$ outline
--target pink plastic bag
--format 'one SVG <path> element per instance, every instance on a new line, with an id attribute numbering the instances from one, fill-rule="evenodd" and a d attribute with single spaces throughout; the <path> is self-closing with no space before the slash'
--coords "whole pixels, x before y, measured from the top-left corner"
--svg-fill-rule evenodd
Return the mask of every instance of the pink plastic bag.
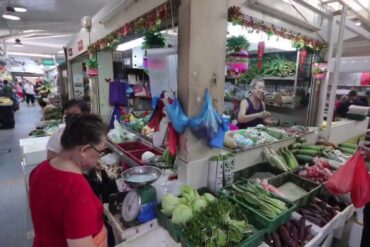
<path id="1" fill-rule="evenodd" d="M 348 193 L 352 191 L 352 184 L 355 170 L 356 170 L 357 161 L 361 158 L 363 159 L 360 151 L 357 151 L 352 157 L 333 174 L 329 179 L 326 185 L 327 189 L 332 193 L 336 195 L 340 195 Z"/>
<path id="2" fill-rule="evenodd" d="M 370 201 L 370 177 L 368 173 L 365 161 L 362 155 L 361 154 L 357 161 L 356 168 L 354 174 L 354 179 L 353 179 L 351 195 L 352 202 L 356 208 L 360 208 Z"/>

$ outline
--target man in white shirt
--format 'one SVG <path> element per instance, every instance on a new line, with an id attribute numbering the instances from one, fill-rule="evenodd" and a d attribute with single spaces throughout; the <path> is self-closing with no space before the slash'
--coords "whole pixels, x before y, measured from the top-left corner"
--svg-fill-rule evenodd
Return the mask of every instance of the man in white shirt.
<path id="1" fill-rule="evenodd" d="M 79 114 L 88 113 L 90 112 L 90 109 L 86 102 L 82 101 L 84 100 L 79 100 L 74 99 L 67 101 L 64 105 L 62 110 L 64 121 L 68 121 L 69 118 L 75 114 Z M 61 125 L 60 125 L 58 130 L 50 137 L 48 142 L 46 146 L 47 152 L 47 159 L 49 160 L 53 158 L 62 151 L 62 147 L 60 142 L 65 126 L 65 124 Z"/>
<path id="2" fill-rule="evenodd" d="M 26 96 L 26 101 L 28 106 L 29 106 L 31 101 L 32 105 L 35 105 L 35 94 L 34 85 L 30 82 L 28 80 L 24 86 L 24 88 Z"/>

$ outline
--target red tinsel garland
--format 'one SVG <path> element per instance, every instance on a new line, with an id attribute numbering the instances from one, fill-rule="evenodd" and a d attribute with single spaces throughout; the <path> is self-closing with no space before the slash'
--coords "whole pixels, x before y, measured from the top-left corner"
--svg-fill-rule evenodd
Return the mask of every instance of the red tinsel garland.
<path id="1" fill-rule="evenodd" d="M 292 40 L 294 45 L 297 49 L 306 48 L 310 48 L 316 51 L 318 51 L 325 47 L 325 44 L 319 41 L 300 34 L 301 33 L 295 34 L 288 31 L 284 28 L 279 28 L 272 25 L 268 25 L 262 21 L 262 22 L 257 21 L 246 15 L 241 12 L 240 7 L 233 6 L 228 9 L 228 21 L 232 22 L 233 24 L 237 24 L 257 30 L 262 31 L 270 35 L 274 34 L 275 35 L 287 39 Z"/>

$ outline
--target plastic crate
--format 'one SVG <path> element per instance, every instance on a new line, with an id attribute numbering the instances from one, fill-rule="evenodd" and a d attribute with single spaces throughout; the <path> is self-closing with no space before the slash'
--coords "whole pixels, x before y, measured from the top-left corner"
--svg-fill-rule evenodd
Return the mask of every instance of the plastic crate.
<path id="1" fill-rule="evenodd" d="M 131 151 L 127 152 L 127 155 L 136 162 L 140 165 L 144 165 L 144 163 L 141 158 L 142 158 L 142 154 L 148 151 L 154 153 L 156 155 L 161 155 L 163 154 L 160 150 L 152 148 L 148 148 L 146 149 Z"/>
<path id="2" fill-rule="evenodd" d="M 121 150 L 126 151 L 130 151 L 141 150 L 150 148 L 150 147 L 142 142 L 138 141 L 133 141 L 135 142 L 130 142 L 122 143 L 118 144 L 118 146 Z"/>
<path id="3" fill-rule="evenodd" d="M 274 197 L 286 203 L 287 209 L 287 210 L 280 215 L 278 216 L 274 219 L 270 219 L 262 215 L 255 209 L 242 202 L 231 197 L 225 192 L 224 193 L 224 189 L 227 189 L 231 186 L 229 186 L 222 188 L 221 193 L 223 193 L 230 198 L 230 200 L 235 202 L 242 206 L 244 209 L 249 219 L 253 222 L 265 228 L 266 228 L 267 232 L 270 233 L 274 231 L 281 225 L 286 223 L 290 219 L 292 214 L 297 207 L 294 203 L 287 200 L 276 195 L 272 194 L 272 197 Z M 243 180 L 238 182 L 234 184 L 243 184 Z"/>
<path id="4" fill-rule="evenodd" d="M 321 191 L 321 185 L 312 181 L 293 174 L 286 174 L 284 175 L 271 180 L 270 184 L 278 188 L 279 187 L 288 182 L 294 183 L 296 185 L 308 192 L 303 196 L 299 198 L 294 201 L 293 202 L 299 207 L 306 205 Z"/>
<path id="5" fill-rule="evenodd" d="M 166 229 L 169 234 L 175 242 L 180 242 L 180 227 L 179 227 L 172 223 L 170 218 L 169 218 L 161 212 L 161 205 L 158 205 L 156 208 L 157 220 L 159 225 L 165 229 Z"/>
<path id="6" fill-rule="evenodd" d="M 240 171 L 235 174 L 236 180 L 245 179 L 249 180 L 255 173 L 260 172 L 266 172 L 271 173 L 276 177 L 280 176 L 285 174 L 285 172 L 277 168 L 272 166 L 268 163 L 263 163 L 248 167 Z M 269 178 L 271 179 L 266 179 L 269 181 L 274 178 Z"/>

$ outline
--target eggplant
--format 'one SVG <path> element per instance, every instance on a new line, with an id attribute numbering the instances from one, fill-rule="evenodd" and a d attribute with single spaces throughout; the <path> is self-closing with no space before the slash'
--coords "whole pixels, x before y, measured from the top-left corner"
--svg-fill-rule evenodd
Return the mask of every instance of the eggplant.
<path id="1" fill-rule="evenodd" d="M 265 241 L 269 246 L 273 246 L 273 240 L 271 234 L 266 233 L 265 236 Z"/>
<path id="2" fill-rule="evenodd" d="M 291 238 L 289 233 L 287 229 L 282 225 L 278 228 L 278 231 L 281 241 L 284 246 L 289 246 L 290 241 L 291 243 Z"/>
<path id="3" fill-rule="evenodd" d="M 282 247 L 282 246 L 278 233 L 276 233 L 276 231 L 272 233 L 273 245 L 275 247 Z"/>
<path id="4" fill-rule="evenodd" d="M 299 222 L 300 224 L 299 228 L 298 237 L 300 240 L 304 239 L 305 225 L 306 220 L 305 217 L 302 217 Z"/>
<path id="5" fill-rule="evenodd" d="M 323 224 L 323 223 L 322 219 L 309 216 L 305 216 L 306 219 L 312 223 L 317 225 L 321 227 Z"/>
<path id="6" fill-rule="evenodd" d="M 298 229 L 294 224 L 290 224 L 292 225 L 291 228 L 291 233 L 292 239 L 296 241 L 298 244 L 299 242 Z"/>

